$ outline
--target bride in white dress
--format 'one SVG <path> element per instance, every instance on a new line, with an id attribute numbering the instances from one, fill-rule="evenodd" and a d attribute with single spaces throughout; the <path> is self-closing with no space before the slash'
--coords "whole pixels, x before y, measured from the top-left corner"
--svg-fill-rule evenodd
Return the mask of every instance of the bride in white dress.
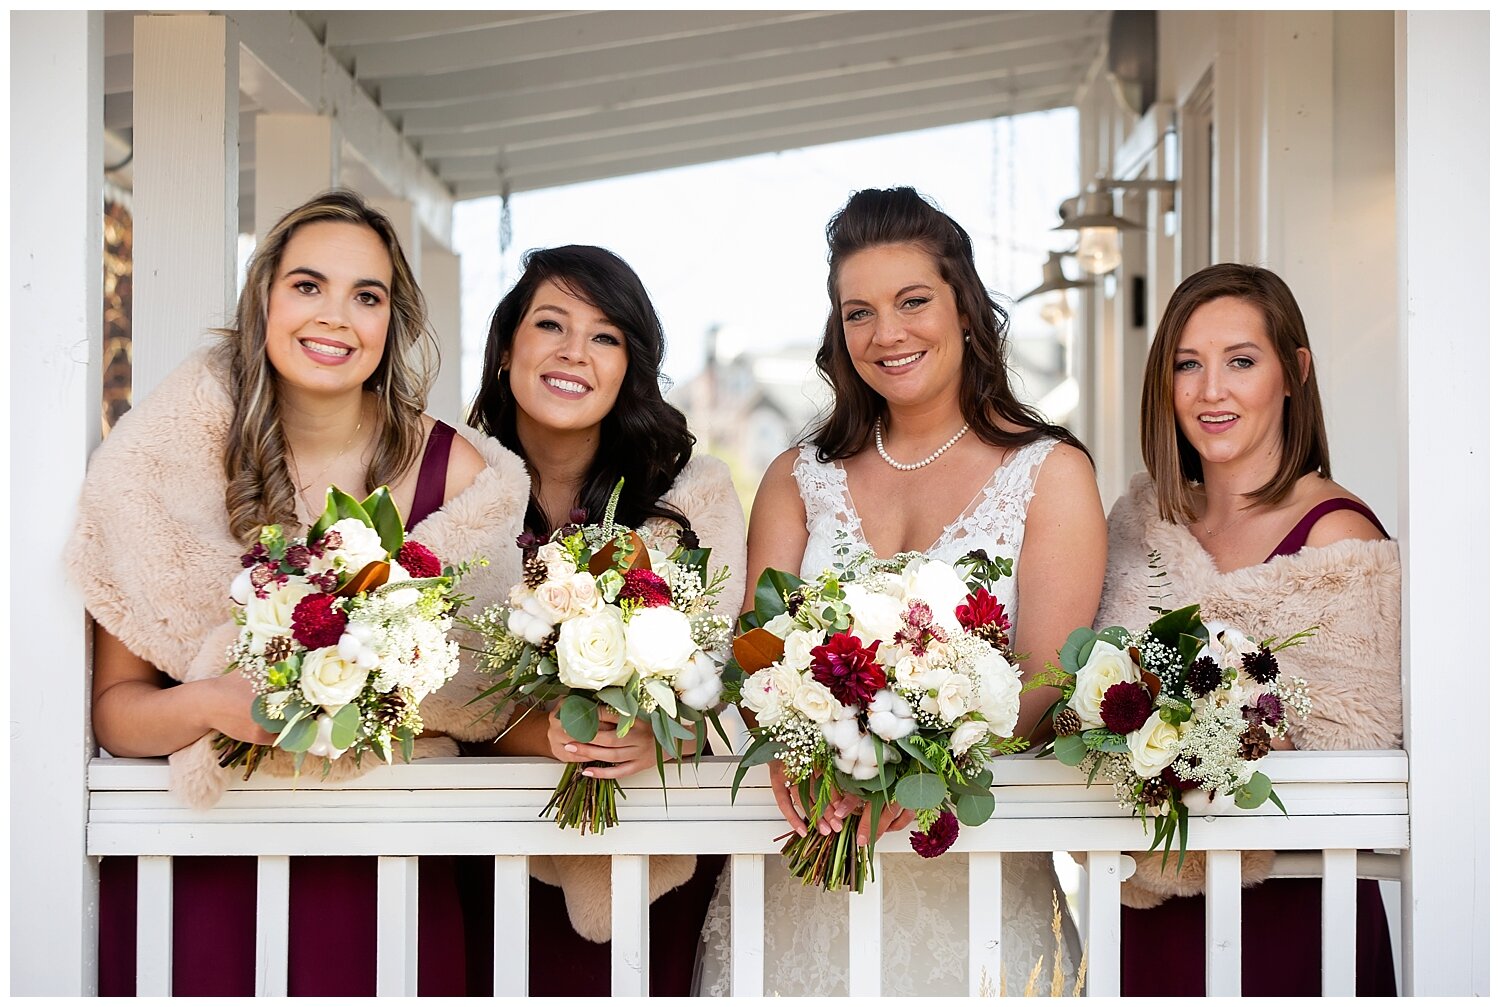
<path id="1" fill-rule="evenodd" d="M 882 557 L 913 550 L 950 562 L 977 548 L 1014 560 L 1014 575 L 994 588 L 1013 623 L 1012 640 L 1027 678 L 1041 669 L 1073 628 L 1093 623 L 1105 567 L 1106 526 L 1090 460 L 1076 438 L 1019 403 L 1009 388 L 1005 360 L 1005 317 L 978 279 L 968 236 L 959 225 L 909 188 L 857 192 L 829 224 L 831 312 L 816 362 L 834 389 L 834 407 L 806 444 L 780 455 L 762 480 L 750 521 L 748 569 L 755 575 L 768 567 L 810 574 L 841 562 L 848 543 Z M 958 996 L 967 993 L 967 856 L 952 853 L 927 861 L 912 853 L 881 856 L 883 993 Z M 848 993 L 848 895 L 803 886 L 773 859 L 766 865 L 765 991 L 781 995 L 840 995 Z M 1019 993 L 1037 957 L 1051 954 L 1052 895 L 1059 893 L 1049 853 L 1005 855 L 1002 891 L 1006 990 Z M 730 991 L 727 884 L 724 878 L 705 927 L 700 993 L 725 996 Z M 847 797 L 810 825 L 785 790 L 779 763 L 771 763 L 773 789 L 786 820 L 796 828 L 838 829 L 855 804 Z M 1024 696 L 1018 730 L 1029 730 L 1057 695 L 1040 688 Z M 880 829 L 905 827 L 911 814 L 894 808 L 881 817 Z M 1077 938 L 1067 925 L 1065 973 L 1076 971 Z"/>

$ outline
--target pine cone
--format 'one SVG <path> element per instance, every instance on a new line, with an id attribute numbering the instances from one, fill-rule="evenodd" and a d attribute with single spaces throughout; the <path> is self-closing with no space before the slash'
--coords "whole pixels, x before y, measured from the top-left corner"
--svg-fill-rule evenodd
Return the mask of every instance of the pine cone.
<path id="1" fill-rule="evenodd" d="M 1070 736 L 1078 733 L 1082 727 L 1080 715 L 1070 707 L 1065 707 L 1054 716 L 1053 723 L 1055 734 L 1060 737 Z"/>
<path id="2" fill-rule="evenodd" d="M 1246 761 L 1255 761 L 1265 756 L 1271 749 L 1271 737 L 1264 727 L 1258 725 L 1248 728 L 1240 737 L 1240 758 Z"/>
<path id="3" fill-rule="evenodd" d="M 528 588 L 534 590 L 547 581 L 547 565 L 538 557 L 534 555 L 523 562 L 523 572 L 524 582 Z"/>
<path id="4" fill-rule="evenodd" d="M 1143 780 L 1140 799 L 1147 807 L 1156 807 L 1166 802 L 1171 797 L 1171 787 L 1162 777 L 1158 776 Z"/>
<path id="5" fill-rule="evenodd" d="M 375 712 L 376 719 L 387 728 L 394 730 L 405 717 L 408 704 L 405 694 L 400 691 L 396 690 L 382 696 Z"/>
<path id="6" fill-rule="evenodd" d="M 284 635 L 277 635 L 267 642 L 263 654 L 268 666 L 284 661 L 292 654 L 292 641 Z"/>
<path id="7" fill-rule="evenodd" d="M 1008 635 L 998 623 L 985 623 L 974 627 L 972 631 L 974 635 L 988 643 L 997 650 L 1005 650 L 1008 646 Z"/>

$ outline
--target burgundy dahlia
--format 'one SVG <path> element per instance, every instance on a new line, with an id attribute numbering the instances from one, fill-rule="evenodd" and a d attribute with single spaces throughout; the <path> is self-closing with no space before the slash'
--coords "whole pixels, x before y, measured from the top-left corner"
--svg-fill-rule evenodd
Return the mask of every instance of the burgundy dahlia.
<path id="1" fill-rule="evenodd" d="M 914 851 L 924 858 L 934 858 L 946 852 L 956 841 L 959 831 L 959 824 L 954 814 L 945 810 L 925 833 L 913 831 L 910 835 L 910 842 Z"/>
<path id="2" fill-rule="evenodd" d="M 630 569 L 624 575 L 624 584 L 619 593 L 619 600 L 633 600 L 647 608 L 666 606 L 673 604 L 670 589 L 664 579 L 654 572 L 644 569 Z"/>
<path id="3" fill-rule="evenodd" d="M 292 614 L 292 624 L 293 636 L 298 643 L 310 650 L 337 645 L 347 624 L 347 616 L 337 603 L 339 599 L 333 594 L 309 594 L 299 601 Z"/>
<path id="4" fill-rule="evenodd" d="M 1116 734 L 1123 735 L 1140 728 L 1150 716 L 1152 709 L 1152 699 L 1149 689 L 1141 683 L 1122 682 L 1109 687 L 1100 703 L 1100 716 L 1106 728 Z"/>
<path id="5" fill-rule="evenodd" d="M 982 586 L 969 594 L 964 604 L 959 605 L 955 610 L 955 615 L 962 626 L 973 633 L 981 626 L 997 625 L 1003 633 L 1010 629 L 1010 622 L 1002 604 Z"/>
<path id="6" fill-rule="evenodd" d="M 811 649 L 811 672 L 814 679 L 828 688 L 839 702 L 862 710 L 866 708 L 876 692 L 886 686 L 886 674 L 874 657 L 879 640 L 864 648 L 857 637 L 845 631 L 833 636 L 827 644 Z"/>
<path id="7" fill-rule="evenodd" d="M 419 542 L 408 540 L 402 546 L 397 555 L 397 562 L 414 578 L 439 577 L 442 572 L 441 562 L 433 552 Z"/>

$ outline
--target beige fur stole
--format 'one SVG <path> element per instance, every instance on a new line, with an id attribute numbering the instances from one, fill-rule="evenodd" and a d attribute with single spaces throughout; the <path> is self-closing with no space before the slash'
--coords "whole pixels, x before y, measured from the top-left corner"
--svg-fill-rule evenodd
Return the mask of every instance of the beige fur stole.
<path id="1" fill-rule="evenodd" d="M 1267 563 L 1222 573 L 1187 528 L 1160 519 L 1153 482 L 1143 473 L 1136 476 L 1109 515 L 1109 555 L 1104 590 L 1096 626 L 1142 627 L 1152 620 L 1151 605 L 1170 608 L 1198 602 L 1205 619 L 1226 621 L 1254 637 L 1281 636 L 1317 626 L 1313 639 L 1277 654 L 1282 673 L 1307 679 L 1313 707 L 1309 717 L 1291 722 L 1290 737 L 1300 750 L 1399 749 L 1402 739 L 1402 691 L 1400 675 L 1401 572 L 1396 542 L 1351 540 L 1272 559 Z M 1179 875 L 1175 857 L 1162 869 L 1159 856 L 1137 856 L 1137 874 L 1122 887 L 1122 903 L 1147 909 L 1172 896 L 1196 894 L 1203 890 L 1204 861 L 1201 854 L 1190 853 Z M 1241 876 L 1246 887 L 1258 884 L 1269 874 L 1273 852 L 1245 851 Z M 1158 553 L 1166 587 L 1154 587 L 1149 555 Z"/>
<path id="2" fill-rule="evenodd" d="M 212 348 L 192 353 L 150 396 L 124 416 L 91 459 L 65 561 L 70 578 L 81 588 L 89 613 L 130 650 L 181 683 L 225 673 L 227 648 L 236 635 L 227 591 L 245 548 L 230 533 L 224 502 L 223 447 L 232 417 L 232 404 Z M 488 464 L 467 490 L 415 527 L 411 537 L 429 546 L 446 562 L 485 557 L 490 562 L 463 579 L 460 590 L 474 597 L 475 610 L 500 600 L 519 576 L 520 555 L 513 542 L 520 531 L 531 484 L 522 461 L 489 437 L 460 428 Z M 495 724 L 481 717 L 482 706 L 464 706 L 483 686 L 466 650 L 460 673 L 445 688 L 425 699 L 421 710 L 427 727 L 451 737 L 419 740 L 417 757 L 457 755 L 455 739 L 477 740 L 495 735 Z M 210 734 L 170 757 L 172 790 L 193 807 L 217 802 L 231 774 L 218 768 Z M 349 757 L 334 762 L 330 779 L 348 779 L 376 763 L 367 757 L 361 768 Z M 281 752 L 263 762 L 261 772 L 290 776 L 292 758 Z"/>
<path id="3" fill-rule="evenodd" d="M 731 573 L 718 598 L 717 612 L 732 619 L 737 618 L 745 590 L 746 556 L 744 513 L 724 462 L 706 455 L 694 455 L 664 498 L 687 517 L 702 546 L 711 549 L 710 570 L 726 565 Z M 571 924 L 580 935 L 593 942 L 608 941 L 611 933 L 611 863 L 606 856 L 534 856 L 529 859 L 532 874 L 542 882 L 563 888 Z M 649 858 L 649 896 L 651 901 L 689 881 L 697 865 L 695 855 L 662 855 Z"/>

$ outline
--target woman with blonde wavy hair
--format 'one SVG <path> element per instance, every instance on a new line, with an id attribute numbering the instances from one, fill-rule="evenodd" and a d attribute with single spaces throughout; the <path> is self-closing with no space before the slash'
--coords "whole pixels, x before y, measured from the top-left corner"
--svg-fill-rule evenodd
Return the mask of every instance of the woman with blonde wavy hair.
<path id="1" fill-rule="evenodd" d="M 227 783 L 212 743 L 220 736 L 265 745 L 274 739 L 251 720 L 251 682 L 225 670 L 227 644 L 236 634 L 226 590 L 261 525 L 279 523 L 300 534 L 321 512 L 330 485 L 360 495 L 387 484 L 415 537 L 452 562 L 484 554 L 501 561 L 465 580 L 465 591 L 484 601 L 516 578 L 506 564 L 524 507 L 526 483 L 523 465 L 492 440 L 457 435 L 454 428 L 423 413 L 435 353 L 423 299 L 389 220 L 355 193 L 336 189 L 289 212 L 261 241 L 233 320 L 217 344 L 194 353 L 123 419 L 92 459 L 67 560 L 94 620 L 93 729 L 100 746 L 116 756 L 170 756 L 173 792 L 195 807 L 214 803 Z M 373 858 L 293 858 L 291 871 L 289 991 L 295 994 L 374 994 L 375 882 Z M 256 864 L 253 858 L 182 857 L 174 860 L 174 994 L 250 994 L 254 981 Z M 465 973 L 457 883 L 451 861 L 423 858 L 420 991 L 462 994 Z M 134 861 L 112 857 L 101 865 L 100 993 L 133 993 Z M 476 691 L 468 669 L 422 705 L 428 732 L 418 743 L 417 756 L 458 754 L 453 736 L 486 733 L 463 703 Z M 291 763 L 280 754 L 262 761 L 260 773 L 287 774 Z M 349 759 L 334 764 L 334 778 L 359 772 Z"/>

